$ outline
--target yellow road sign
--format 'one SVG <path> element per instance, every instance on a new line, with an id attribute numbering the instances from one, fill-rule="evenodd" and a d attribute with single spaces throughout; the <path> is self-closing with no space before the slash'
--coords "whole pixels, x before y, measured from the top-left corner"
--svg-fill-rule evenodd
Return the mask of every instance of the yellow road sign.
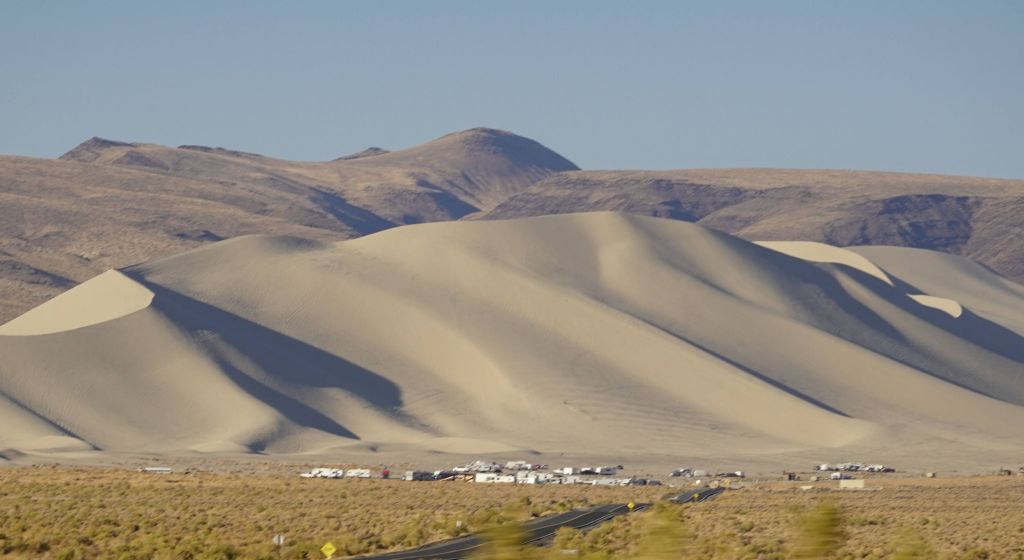
<path id="1" fill-rule="evenodd" d="M 632 501 L 630 501 L 627 505 L 628 509 L 632 512 L 635 507 L 635 503 Z"/>
<path id="2" fill-rule="evenodd" d="M 331 542 L 327 542 L 320 550 L 327 558 L 331 558 L 338 549 Z"/>

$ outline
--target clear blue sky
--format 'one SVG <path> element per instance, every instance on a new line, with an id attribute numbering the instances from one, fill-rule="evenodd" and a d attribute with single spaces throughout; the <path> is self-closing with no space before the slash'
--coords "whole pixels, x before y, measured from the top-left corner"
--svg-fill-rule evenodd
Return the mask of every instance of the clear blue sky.
<path id="1" fill-rule="evenodd" d="M 448 132 L 476 126 L 502 127 L 538 140 L 587 168 L 657 168 L 748 166 L 883 169 L 1024 178 L 1024 1 L 599 2 L 595 1 L 438 2 L 246 1 L 105 2 L 4 0 L 0 14 L 0 153 L 54 157 L 90 136 L 175 145 L 187 143 L 229 147 L 292 159 L 322 160 L 376 145 L 392 149 L 418 144 Z"/>

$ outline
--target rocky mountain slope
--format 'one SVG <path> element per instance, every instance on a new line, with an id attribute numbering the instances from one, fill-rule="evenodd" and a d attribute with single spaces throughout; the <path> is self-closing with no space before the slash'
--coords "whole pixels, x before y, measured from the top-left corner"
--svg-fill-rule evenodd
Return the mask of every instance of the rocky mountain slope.
<path id="1" fill-rule="evenodd" d="M 104 270 L 172 254 L 198 245 L 244 234 L 261 233 L 297 235 L 319 239 L 350 238 L 403 224 L 457 219 L 484 209 L 552 173 L 576 168 L 572 163 L 530 139 L 491 129 L 470 129 L 406 150 L 388 152 L 378 149 L 328 162 L 291 162 L 226 149 L 197 146 L 165 147 L 92 138 L 55 160 L 0 156 L 0 321 L 6 320 Z"/>
<path id="2" fill-rule="evenodd" d="M 579 171 L 571 162 L 538 143 L 508 132 L 482 128 L 453 133 L 417 147 L 394 151 L 374 148 L 326 162 L 293 162 L 227 149 L 188 145 L 176 148 L 91 138 L 57 160 L 0 156 L 0 321 L 8 320 L 104 270 L 130 265 L 219 240 L 252 233 L 295 235 L 324 241 L 351 238 L 404 224 L 465 219 L 495 219 L 598 210 L 611 210 L 693 221 L 752 240 L 813 240 L 838 245 L 892 245 L 930 249 L 967 256 L 1014 280 L 1024 279 L 1024 245 L 1020 215 L 1024 215 L 1024 181 L 929 175 L 823 170 L 738 169 L 664 171 Z"/>
<path id="3" fill-rule="evenodd" d="M 967 256 L 1017 280 L 1024 278 L 1024 181 L 919 174 L 826 170 L 742 169 L 658 171 L 581 171 L 556 174 L 514 195 L 484 214 L 481 218 L 507 218 L 598 210 L 624 211 L 691 221 L 753 240 L 814 240 L 840 246 L 887 245 L 929 249 Z"/>

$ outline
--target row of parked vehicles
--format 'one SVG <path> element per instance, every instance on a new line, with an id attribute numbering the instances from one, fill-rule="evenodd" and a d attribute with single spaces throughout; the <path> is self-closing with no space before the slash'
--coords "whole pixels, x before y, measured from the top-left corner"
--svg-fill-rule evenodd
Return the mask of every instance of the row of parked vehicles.
<path id="1" fill-rule="evenodd" d="M 863 472 L 877 472 L 882 473 L 895 472 L 895 469 L 882 464 L 871 464 L 867 465 L 860 463 L 840 463 L 835 465 L 829 464 L 821 464 L 816 466 L 814 470 L 821 471 L 831 471 L 854 472 L 862 471 Z"/>
<path id="2" fill-rule="evenodd" d="M 503 465 L 495 462 L 479 461 L 452 468 L 451 472 L 458 474 L 493 473 L 531 471 L 542 471 L 550 469 L 548 464 L 532 463 L 524 461 L 509 461 Z M 553 474 L 566 476 L 573 475 L 595 475 L 610 476 L 625 468 L 621 465 L 615 466 L 575 467 L 567 467 L 557 468 L 552 471 Z"/>
<path id="3" fill-rule="evenodd" d="M 325 478 L 330 479 L 353 478 L 371 478 L 372 472 L 368 469 L 342 469 L 321 467 L 312 469 L 308 472 L 299 474 L 303 478 Z M 382 471 L 382 478 L 388 478 L 390 472 L 386 470 Z"/>
<path id="4" fill-rule="evenodd" d="M 715 473 L 698 469 L 680 468 L 672 471 L 671 476 L 674 477 L 697 478 L 709 477 L 720 478 L 745 478 L 745 472 L 740 470 Z"/>

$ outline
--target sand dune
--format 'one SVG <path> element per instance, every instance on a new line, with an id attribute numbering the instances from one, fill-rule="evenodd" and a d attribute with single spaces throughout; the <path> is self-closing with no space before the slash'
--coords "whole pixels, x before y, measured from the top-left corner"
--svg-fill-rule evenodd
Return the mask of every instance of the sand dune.
<path id="1" fill-rule="evenodd" d="M 765 247 L 686 222 L 610 213 L 593 213 L 502 221 L 412 225 L 338 243 L 269 236 L 242 237 L 105 275 L 4 326 L 0 340 L 0 416 L 0 446 L 39 450 L 54 436 L 77 438 L 83 445 L 111 451 L 300 452 L 439 451 L 453 453 L 539 452 L 546 455 L 663 456 L 802 457 L 856 453 L 895 458 L 924 453 L 931 460 L 980 465 L 990 455 L 1024 447 L 1024 342 L 1018 325 L 984 305 L 1021 309 L 1022 287 L 955 261 L 932 263 L 937 269 L 958 271 L 934 282 L 934 292 L 901 267 L 934 260 L 931 252 L 887 248 L 885 258 L 818 245 L 770 243 Z M 90 310 L 76 304 L 82 295 L 99 288 L 124 291 L 122 300 Z M 940 298 L 963 305 L 957 317 L 909 296 Z"/>
<path id="2" fill-rule="evenodd" d="M 960 302 L 973 311 L 1024 336 L 1024 286 L 1009 280 L 974 262 L 962 257 L 929 251 L 898 247 L 873 247 L 863 246 L 850 249 L 878 263 L 900 277 L 907 285 L 906 290 L 944 297 Z"/>
<path id="3" fill-rule="evenodd" d="M 816 242 L 795 241 L 762 241 L 755 244 L 808 261 L 839 264 L 848 266 L 875 277 L 890 285 L 894 285 L 892 279 L 881 269 L 865 257 L 851 250 Z M 909 298 L 924 306 L 940 310 L 955 318 L 963 314 L 963 309 L 959 302 L 951 299 L 919 293 L 913 291 L 906 294 Z"/>
<path id="4" fill-rule="evenodd" d="M 110 270 L 39 306 L 0 327 L 0 335 L 33 335 L 55 333 L 110 321 L 148 307 L 153 297 L 153 293 L 116 270 Z"/>
<path id="5" fill-rule="evenodd" d="M 865 257 L 851 250 L 818 242 L 798 241 L 759 241 L 755 244 L 808 261 L 825 263 L 842 264 L 854 268 L 879 279 L 888 284 L 893 285 L 892 281 L 884 271 Z"/>

